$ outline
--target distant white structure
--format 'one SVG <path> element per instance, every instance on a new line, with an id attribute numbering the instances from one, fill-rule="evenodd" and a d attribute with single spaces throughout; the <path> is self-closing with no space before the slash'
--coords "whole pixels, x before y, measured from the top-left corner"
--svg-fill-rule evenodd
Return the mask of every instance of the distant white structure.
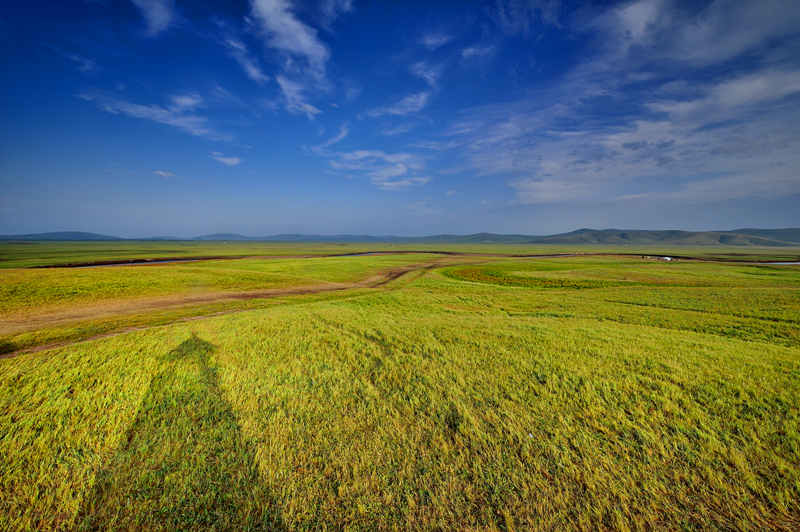
<path id="1" fill-rule="evenodd" d="M 672 258 L 668 256 L 664 256 L 663 258 L 662 256 L 662 260 L 667 261 L 668 261 L 668 262 L 673 260 Z"/>

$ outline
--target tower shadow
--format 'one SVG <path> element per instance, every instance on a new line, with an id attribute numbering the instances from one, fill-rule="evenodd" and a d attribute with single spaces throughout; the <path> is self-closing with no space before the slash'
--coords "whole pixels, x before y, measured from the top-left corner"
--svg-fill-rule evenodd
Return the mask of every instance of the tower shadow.
<path id="1" fill-rule="evenodd" d="M 114 454 L 99 470 L 93 490 L 84 500 L 76 522 L 79 529 L 260 530 L 284 529 L 278 506 L 260 481 L 253 448 L 243 439 L 236 417 L 220 391 L 216 367 L 210 361 L 215 347 L 194 334 L 166 355 L 166 368 L 155 377 L 123 442 Z"/>

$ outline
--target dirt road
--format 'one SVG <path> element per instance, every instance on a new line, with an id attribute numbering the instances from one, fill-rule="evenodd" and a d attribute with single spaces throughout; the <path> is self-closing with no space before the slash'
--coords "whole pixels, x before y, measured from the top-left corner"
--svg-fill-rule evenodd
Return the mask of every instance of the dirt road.
<path id="1" fill-rule="evenodd" d="M 238 292 L 220 292 L 191 295 L 183 295 L 114 302 L 82 307 L 25 317 L 18 320 L 0 320 L 0 335 L 10 335 L 52 327 L 63 326 L 99 319 L 138 314 L 142 312 L 190 307 L 206 304 L 229 301 L 276 298 L 285 296 L 304 295 L 364 288 L 374 289 L 383 287 L 405 275 L 415 272 L 423 272 L 453 264 L 457 262 L 440 259 L 430 262 L 389 269 L 359 281 L 348 283 L 326 283 L 294 287 Z M 175 318 L 167 324 L 127 327 L 71 341 L 57 342 L 23 348 L 0 354 L 0 359 L 69 345 L 170 324 L 190 321 L 253 309 L 230 309 L 206 314 Z"/>

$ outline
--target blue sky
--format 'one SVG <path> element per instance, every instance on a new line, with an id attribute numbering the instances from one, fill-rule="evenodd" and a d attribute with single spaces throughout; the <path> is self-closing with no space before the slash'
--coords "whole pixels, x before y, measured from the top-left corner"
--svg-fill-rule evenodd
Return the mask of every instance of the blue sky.
<path id="1" fill-rule="evenodd" d="M 4 80 L 0 88 L 0 234 L 75 229 L 127 236 L 178 235 L 230 232 L 259 235 L 289 232 L 417 235 L 482 231 L 545 234 L 587 227 L 710 229 L 799 226 L 800 217 L 800 2 L 769 0 L 567 2 L 556 0 L 498 0 L 487 2 L 403 2 L 343 0 L 257 0 L 208 3 L 156 0 L 93 0 L 4 5 L 0 25 Z"/>

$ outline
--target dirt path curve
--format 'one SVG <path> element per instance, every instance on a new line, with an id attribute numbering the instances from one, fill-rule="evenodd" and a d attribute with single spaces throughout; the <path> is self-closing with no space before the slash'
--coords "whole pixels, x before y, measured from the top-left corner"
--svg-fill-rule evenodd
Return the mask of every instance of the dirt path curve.
<path id="1" fill-rule="evenodd" d="M 175 298 L 127 302 L 111 307 L 79 309 L 66 313 L 57 313 L 29 318 L 17 324 L 9 322 L 3 333 L 16 333 L 101 317 L 110 317 L 144 311 L 184 307 L 207 303 L 241 300 L 260 299 L 267 299 L 286 296 L 316 294 L 325 292 L 344 291 L 362 288 L 380 288 L 405 275 L 415 272 L 423 272 L 454 264 L 454 262 L 438 260 L 433 262 L 416 264 L 387 270 L 359 281 L 348 283 L 333 283 L 243 292 L 192 295 Z M 56 342 L 28 347 L 0 354 L 0 359 L 10 358 L 23 354 L 42 351 L 153 328 L 251 310 L 255 308 L 225 310 L 199 315 L 176 318 L 168 323 L 126 327 L 76 340 Z"/>
<path id="2" fill-rule="evenodd" d="M 288 259 L 410 254 L 441 255 L 439 259 L 384 271 L 357 282 L 345 283 L 332 283 L 241 292 L 222 292 L 191 295 L 170 296 L 122 302 L 26 317 L 18 321 L 7 320 L 0 325 L 0 334 L 14 334 L 100 318 L 111 318 L 141 312 L 179 308 L 226 301 L 276 298 L 283 296 L 302 295 L 367 288 L 378 288 L 408 273 L 458 264 L 475 264 L 484 260 L 469 261 L 464 259 L 519 258 L 617 257 L 636 257 L 659 258 L 660 254 L 585 252 L 539 254 L 508 254 L 452 251 L 446 250 L 382 250 L 320 255 L 264 255 L 189 257 L 169 257 L 154 259 L 133 259 L 30 267 L 35 268 L 72 268 L 106 266 L 141 266 L 209 260 L 266 259 Z M 82 339 L 32 346 L 0 354 L 0 359 L 45 350 L 170 324 L 202 319 L 252 309 L 233 309 L 206 314 L 176 318 L 166 324 L 137 326 L 118 329 Z M 737 264 L 746 263 L 769 263 L 768 261 L 724 260 L 713 258 L 669 255 L 676 259 Z"/>

